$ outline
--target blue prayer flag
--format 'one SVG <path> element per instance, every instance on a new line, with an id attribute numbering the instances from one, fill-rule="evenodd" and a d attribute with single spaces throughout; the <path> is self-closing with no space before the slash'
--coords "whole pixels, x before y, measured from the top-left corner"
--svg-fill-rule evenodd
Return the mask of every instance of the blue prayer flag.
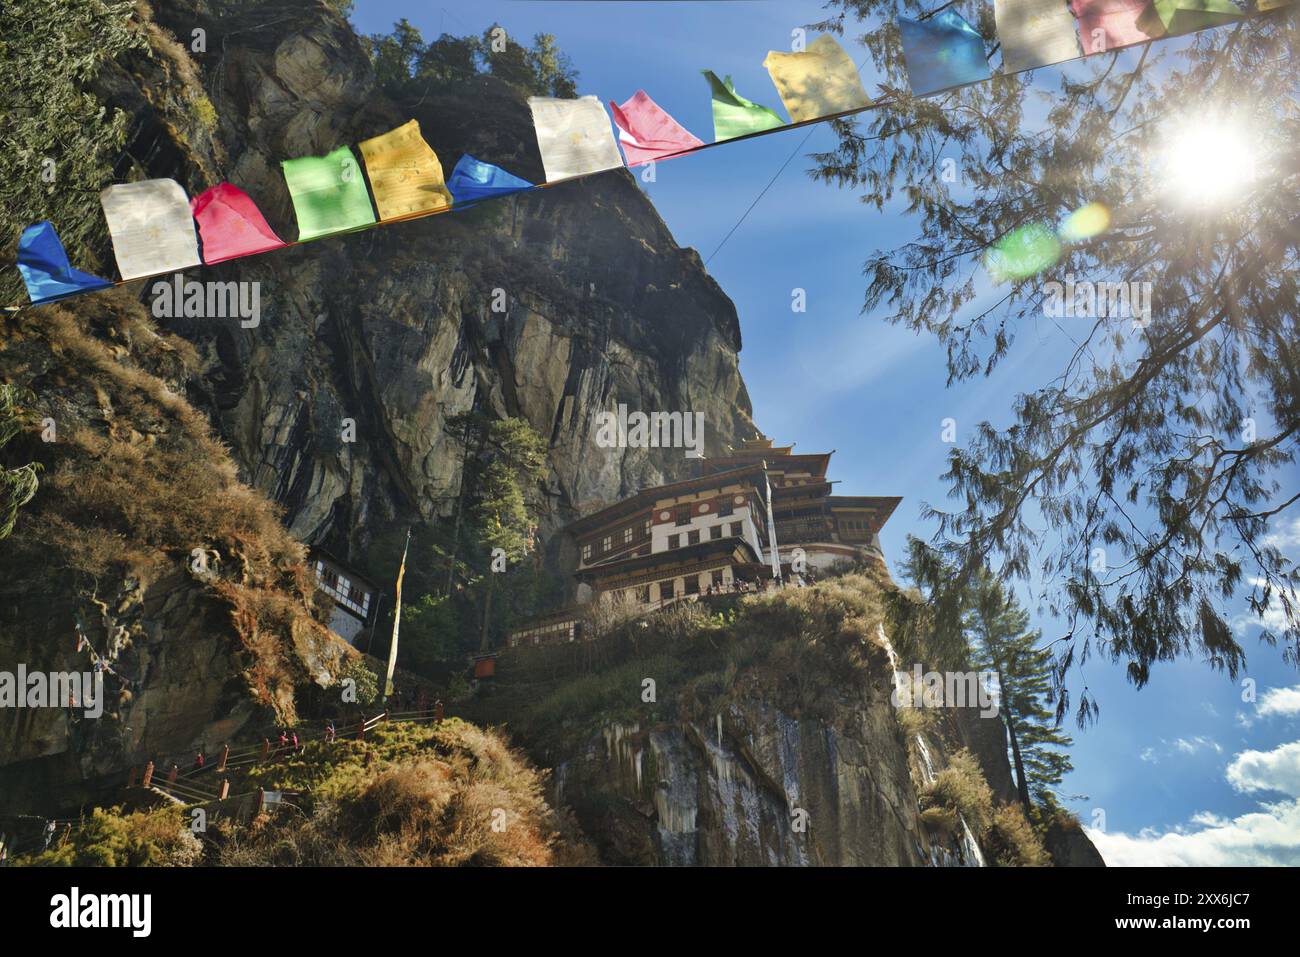
<path id="1" fill-rule="evenodd" d="M 900 16 L 899 24 L 908 78 L 913 94 L 919 96 L 989 79 L 991 75 L 981 35 L 955 10 L 946 10 L 922 22 Z"/>
<path id="2" fill-rule="evenodd" d="M 87 274 L 72 267 L 55 229 L 49 221 L 43 221 L 27 227 L 22 233 L 17 254 L 17 265 L 33 304 L 51 301 L 82 292 L 111 287 L 110 281 Z"/>
<path id="3" fill-rule="evenodd" d="M 483 162 L 465 153 L 456 164 L 447 183 L 448 188 L 457 204 L 504 195 L 531 188 L 535 185 L 517 177 L 494 165 Z"/>

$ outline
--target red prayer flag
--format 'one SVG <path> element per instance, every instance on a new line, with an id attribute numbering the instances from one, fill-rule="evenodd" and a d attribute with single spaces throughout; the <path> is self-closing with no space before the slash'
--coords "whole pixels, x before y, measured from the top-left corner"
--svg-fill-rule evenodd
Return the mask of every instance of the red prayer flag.
<path id="1" fill-rule="evenodd" d="M 191 210 L 197 222 L 202 243 L 203 260 L 207 265 L 279 248 L 285 245 L 272 230 L 252 200 L 243 191 L 229 183 L 220 183 L 190 200 Z"/>
<path id="2" fill-rule="evenodd" d="M 1084 54 L 1089 55 L 1100 53 L 1149 40 L 1156 36 L 1144 30 L 1143 15 L 1151 5 L 1150 0 L 1071 0 L 1071 9 L 1078 21 L 1078 26 Z"/>
<path id="3" fill-rule="evenodd" d="M 639 165 L 705 145 L 702 141 L 689 132 L 656 104 L 643 90 L 640 90 L 620 107 L 610 102 L 611 111 L 616 125 L 619 129 L 619 139 L 629 167 Z"/>

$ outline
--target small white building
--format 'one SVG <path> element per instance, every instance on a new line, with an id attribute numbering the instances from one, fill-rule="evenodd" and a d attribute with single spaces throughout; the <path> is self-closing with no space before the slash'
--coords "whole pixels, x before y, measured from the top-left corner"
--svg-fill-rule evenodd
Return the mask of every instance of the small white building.
<path id="1" fill-rule="evenodd" d="M 350 644 L 355 644 L 358 635 L 373 622 L 378 591 L 373 584 L 326 554 L 315 550 L 312 556 L 313 566 L 318 589 L 333 598 L 334 606 L 327 626 Z"/>

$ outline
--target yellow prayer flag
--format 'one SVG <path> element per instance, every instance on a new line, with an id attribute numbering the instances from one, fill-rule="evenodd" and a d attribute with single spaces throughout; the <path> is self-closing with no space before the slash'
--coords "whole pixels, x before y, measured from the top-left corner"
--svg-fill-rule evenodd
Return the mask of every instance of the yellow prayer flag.
<path id="1" fill-rule="evenodd" d="M 802 52 L 785 53 L 771 50 L 764 62 L 794 123 L 848 111 L 866 108 L 871 102 L 863 87 L 858 71 L 852 60 L 831 35 L 821 35 Z"/>
<path id="2" fill-rule="evenodd" d="M 398 128 L 359 144 L 380 218 L 387 220 L 410 214 L 450 206 L 453 201 L 445 183 L 442 167 L 435 153 L 422 138 L 418 122 L 413 119 Z"/>

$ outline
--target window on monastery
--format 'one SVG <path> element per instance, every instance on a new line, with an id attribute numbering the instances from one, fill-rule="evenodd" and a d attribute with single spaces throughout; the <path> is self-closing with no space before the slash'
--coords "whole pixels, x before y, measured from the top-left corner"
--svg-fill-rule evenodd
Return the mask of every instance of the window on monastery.
<path id="1" fill-rule="evenodd" d="M 659 590 L 660 600 L 664 600 L 673 597 L 675 593 L 673 580 L 665 581 L 659 583 Z"/>
<path id="2" fill-rule="evenodd" d="M 720 569 L 712 571 L 711 576 L 712 585 L 716 588 L 721 588 L 724 584 L 724 575 L 723 570 Z"/>
<path id="3" fill-rule="evenodd" d="M 647 538 L 651 535 L 652 519 L 647 518 L 644 523 L 644 534 Z"/>
<path id="4" fill-rule="evenodd" d="M 718 515 L 722 517 L 733 515 L 733 503 L 729 497 L 725 502 L 720 505 L 718 511 Z"/>
<path id="5" fill-rule="evenodd" d="M 699 593 L 699 582 L 698 575 L 692 574 L 686 576 L 684 580 L 685 588 L 685 594 L 690 595 Z"/>
<path id="6" fill-rule="evenodd" d="M 729 537 L 741 537 L 741 523 L 737 522 L 733 522 L 728 524 L 728 533 Z"/>
<path id="7" fill-rule="evenodd" d="M 693 530 L 688 533 L 688 540 L 690 545 L 700 544 L 700 532 L 697 530 Z"/>
<path id="8" fill-rule="evenodd" d="M 691 519 L 691 511 L 689 506 L 685 506 L 677 509 L 676 514 L 675 524 L 679 526 L 689 524 Z"/>
<path id="9" fill-rule="evenodd" d="M 583 543 L 581 550 L 581 555 L 584 562 L 589 561 L 592 555 L 592 547 L 590 543 Z"/>
<path id="10" fill-rule="evenodd" d="M 612 545 L 612 536 L 605 536 L 602 540 L 601 548 L 603 552 L 610 552 Z"/>
<path id="11" fill-rule="evenodd" d="M 722 524 L 712 526 L 709 530 L 711 540 L 716 540 L 721 538 L 723 529 Z"/>
<path id="12" fill-rule="evenodd" d="M 624 544 L 631 544 L 633 537 L 633 528 L 629 526 L 623 530 L 623 540 Z"/>
<path id="13" fill-rule="evenodd" d="M 648 585 L 636 587 L 636 594 L 637 600 L 641 603 L 649 603 L 650 599 L 650 590 Z"/>

